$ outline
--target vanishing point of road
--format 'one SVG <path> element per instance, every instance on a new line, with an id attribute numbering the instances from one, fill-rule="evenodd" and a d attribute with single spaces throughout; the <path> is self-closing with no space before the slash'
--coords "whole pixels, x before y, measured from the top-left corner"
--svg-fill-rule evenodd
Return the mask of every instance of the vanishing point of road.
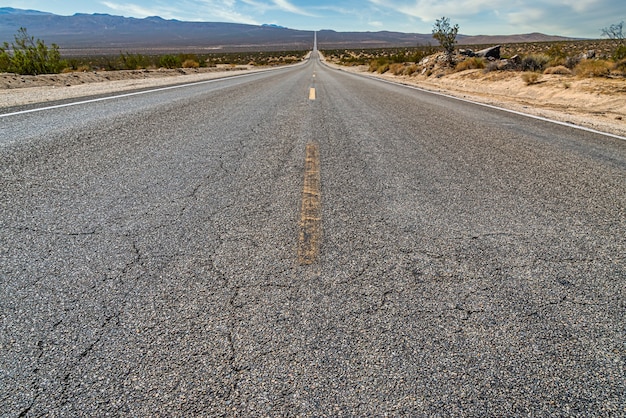
<path id="1" fill-rule="evenodd" d="M 38 108 L 6 109 L 0 120 L 0 417 L 198 416 L 626 416 L 626 141 L 337 71 L 322 65 L 315 54 L 306 63 L 281 69 L 150 92 Z"/>

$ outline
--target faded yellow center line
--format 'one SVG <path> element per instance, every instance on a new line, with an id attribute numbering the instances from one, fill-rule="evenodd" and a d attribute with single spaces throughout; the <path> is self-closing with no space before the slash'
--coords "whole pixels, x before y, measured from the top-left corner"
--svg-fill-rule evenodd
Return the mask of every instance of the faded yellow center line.
<path id="1" fill-rule="evenodd" d="M 316 92 L 315 88 L 310 88 L 309 95 L 309 100 L 316 100 Z"/>
<path id="2" fill-rule="evenodd" d="M 319 144 L 312 142 L 306 145 L 305 169 L 302 199 L 298 257 L 300 265 L 309 265 L 315 262 L 318 257 L 321 238 L 321 186 Z"/>

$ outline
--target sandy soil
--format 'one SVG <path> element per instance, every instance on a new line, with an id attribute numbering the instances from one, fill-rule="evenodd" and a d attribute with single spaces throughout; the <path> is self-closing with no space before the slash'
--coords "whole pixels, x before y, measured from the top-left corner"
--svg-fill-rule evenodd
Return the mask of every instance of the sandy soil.
<path id="1" fill-rule="evenodd" d="M 173 70 L 165 69 L 152 70 L 120 71 L 78 72 L 51 75 L 25 76 L 4 73 L 0 73 L 0 109 L 9 107 L 103 94 L 182 83 L 200 81 L 234 75 L 246 72 L 263 71 L 263 68 L 248 66 L 220 66 L 213 68 L 187 69 L 177 69 Z"/>
<path id="2" fill-rule="evenodd" d="M 346 67 L 327 63 L 342 70 L 381 78 L 474 101 L 577 125 L 617 135 L 626 137 L 626 79 L 584 78 L 560 75 L 542 75 L 539 83 L 534 85 L 526 85 L 519 72 L 507 71 L 497 71 L 486 73 L 482 70 L 471 70 L 450 74 L 439 78 L 422 76 L 395 76 L 389 73 L 383 74 L 369 73 L 366 66 Z"/>
<path id="3" fill-rule="evenodd" d="M 345 67 L 327 63 L 344 71 L 354 72 L 382 78 L 505 108 L 574 124 L 626 137 L 626 80 L 597 78 L 591 79 L 582 79 L 571 76 L 555 75 L 543 75 L 539 84 L 526 85 L 518 72 L 497 71 L 485 73 L 481 70 L 472 70 L 446 75 L 440 78 L 421 76 L 395 76 L 388 73 L 383 75 L 368 73 L 366 67 Z M 12 74 L 0 74 L 0 108 L 89 96 L 129 90 L 205 80 L 246 72 L 263 71 L 257 67 L 240 66 L 236 67 L 222 66 L 217 68 L 92 72 L 34 76 L 23 76 Z"/>

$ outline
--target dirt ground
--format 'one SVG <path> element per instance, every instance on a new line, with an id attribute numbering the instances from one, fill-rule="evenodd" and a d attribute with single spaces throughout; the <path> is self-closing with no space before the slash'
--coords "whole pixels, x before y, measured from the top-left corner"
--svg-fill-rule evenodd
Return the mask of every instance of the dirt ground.
<path id="1" fill-rule="evenodd" d="M 520 72 L 510 71 L 495 71 L 486 73 L 482 70 L 469 70 L 439 77 L 415 76 L 395 76 L 389 73 L 382 74 L 370 73 L 367 66 L 347 67 L 330 63 L 329 65 L 342 70 L 385 79 L 478 102 L 581 126 L 612 134 L 626 137 L 626 79 L 590 78 L 578 78 L 574 76 L 558 75 L 542 75 L 537 84 L 528 85 L 522 80 Z"/>
<path id="2" fill-rule="evenodd" d="M 395 76 L 388 73 L 382 75 L 368 72 L 366 67 L 346 67 L 328 63 L 334 67 L 342 70 L 386 79 L 479 102 L 574 124 L 626 137 L 626 79 L 584 78 L 561 75 L 542 75 L 538 84 L 526 85 L 519 72 L 507 71 L 495 71 L 486 73 L 481 70 L 469 70 L 439 77 L 413 76 Z M 245 72 L 260 71 L 260 69 L 246 66 L 221 66 L 216 68 L 121 71 L 68 73 L 55 75 L 23 76 L 12 74 L 0 74 L 0 108 L 4 108 L 121 91 L 212 79 Z"/>
<path id="3" fill-rule="evenodd" d="M 68 99 L 145 88 L 164 86 L 173 84 L 200 81 L 228 76 L 246 72 L 261 71 L 262 69 L 250 66 L 220 66 L 211 68 L 187 69 L 169 69 L 122 71 L 100 71 L 78 72 L 48 75 L 26 76 L 4 73 L 0 73 L 0 109 L 10 107 Z"/>

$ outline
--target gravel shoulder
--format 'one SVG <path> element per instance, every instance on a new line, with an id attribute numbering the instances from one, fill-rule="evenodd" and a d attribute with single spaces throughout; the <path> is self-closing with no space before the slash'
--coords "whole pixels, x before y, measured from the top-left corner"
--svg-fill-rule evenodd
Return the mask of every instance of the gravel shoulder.
<path id="1" fill-rule="evenodd" d="M 395 76 L 390 73 L 380 74 L 368 72 L 367 66 L 348 67 L 326 62 L 330 66 L 344 71 L 366 75 L 438 92 L 473 101 L 589 128 L 616 135 L 626 136 L 626 80 L 590 78 L 583 79 L 572 76 L 556 75 L 543 75 L 538 84 L 528 85 L 522 80 L 520 72 L 504 71 L 485 73 L 481 70 L 469 70 L 444 76 L 439 78 L 422 76 Z"/>
<path id="2" fill-rule="evenodd" d="M 48 75 L 26 76 L 4 73 L 0 74 L 0 109 L 4 108 L 105 94 L 147 88 L 158 87 L 181 83 L 188 83 L 231 76 L 244 73 L 263 71 L 267 68 L 248 66 L 219 66 L 215 68 L 185 69 L 164 69 L 150 70 L 78 72 Z"/>

